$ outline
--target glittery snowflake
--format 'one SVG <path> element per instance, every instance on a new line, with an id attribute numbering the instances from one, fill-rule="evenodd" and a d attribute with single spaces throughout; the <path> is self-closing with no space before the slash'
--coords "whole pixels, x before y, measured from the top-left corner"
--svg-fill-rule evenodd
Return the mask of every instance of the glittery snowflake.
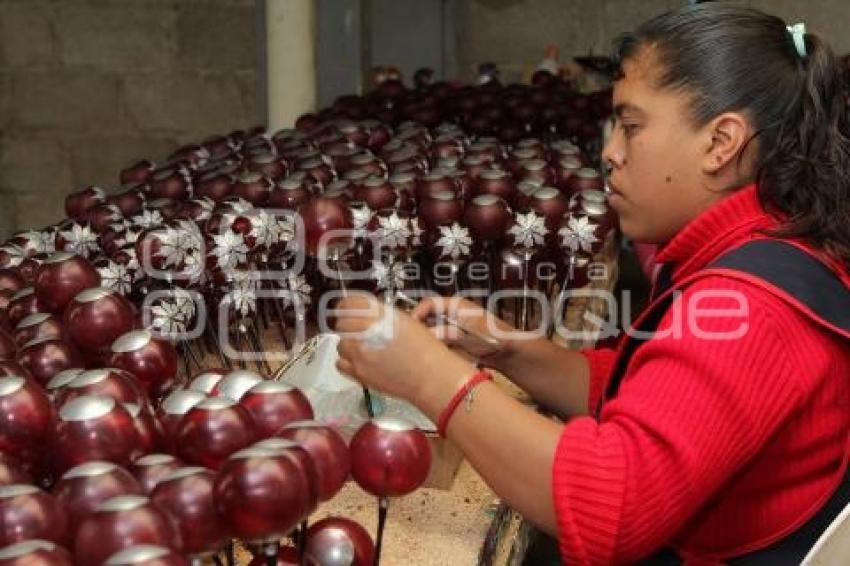
<path id="1" fill-rule="evenodd" d="M 66 241 L 65 250 L 87 258 L 100 249 L 97 243 L 97 236 L 88 225 L 79 224 L 75 222 L 71 226 L 69 230 L 60 232 L 61 237 Z"/>
<path id="2" fill-rule="evenodd" d="M 366 206 L 351 207 L 353 226 L 353 237 L 358 238 L 365 238 L 367 231 L 367 226 L 372 217 L 372 211 Z"/>
<path id="3" fill-rule="evenodd" d="M 440 236 L 435 245 L 442 250 L 441 255 L 450 257 L 456 259 L 469 253 L 472 245 L 472 239 L 467 228 L 457 223 L 453 223 L 450 227 L 442 226 L 439 228 L 440 232 Z"/>
<path id="4" fill-rule="evenodd" d="M 179 220 L 175 226 L 167 227 L 162 238 L 162 245 L 159 252 L 163 257 L 165 266 L 196 266 L 200 258 L 200 249 L 204 243 L 196 223 L 188 220 Z"/>
<path id="5" fill-rule="evenodd" d="M 253 209 L 255 207 L 251 203 L 244 199 L 240 197 L 230 200 L 226 203 L 232 212 L 238 215 L 241 215 Z"/>
<path id="6" fill-rule="evenodd" d="M 134 278 L 128 266 L 109 260 L 106 266 L 97 268 L 101 278 L 101 286 L 114 290 L 123 295 L 129 294 L 132 288 L 132 284 Z"/>
<path id="7" fill-rule="evenodd" d="M 257 209 L 249 217 L 252 226 L 250 235 L 255 238 L 258 245 L 269 247 L 281 243 L 286 243 L 292 241 L 294 234 L 294 222 L 290 216 L 279 216 L 268 214 L 265 210 Z"/>
<path id="8" fill-rule="evenodd" d="M 302 305 L 309 305 L 311 302 L 312 287 L 308 284 L 304 275 L 290 275 L 279 282 L 279 286 L 291 293 L 283 299 L 284 306 L 288 306 L 297 302 Z"/>
<path id="9" fill-rule="evenodd" d="M 158 226 L 163 223 L 163 218 L 160 212 L 156 210 L 152 210 L 144 209 L 140 215 L 132 217 L 132 220 L 135 225 L 146 229 Z"/>
<path id="10" fill-rule="evenodd" d="M 378 225 L 375 234 L 382 247 L 390 251 L 400 248 L 407 247 L 411 234 L 408 219 L 400 218 L 396 212 L 392 212 L 389 216 L 378 216 Z"/>
<path id="11" fill-rule="evenodd" d="M 55 236 L 48 231 L 30 230 L 19 234 L 26 242 L 22 247 L 26 255 L 34 255 L 42 253 L 49 254 L 55 252 Z"/>
<path id="12" fill-rule="evenodd" d="M 233 269 L 247 261 L 248 247 L 244 240 L 243 235 L 226 229 L 222 234 L 213 235 L 214 247 L 211 253 L 216 257 L 220 268 L 224 270 L 229 270 Z"/>
<path id="13" fill-rule="evenodd" d="M 544 238 L 548 233 L 543 217 L 532 211 L 525 214 L 517 214 L 515 220 L 514 224 L 509 231 L 517 245 L 529 248 L 540 246 L 544 243 Z"/>
<path id="14" fill-rule="evenodd" d="M 406 280 L 406 275 L 404 263 L 398 262 L 388 265 L 385 262 L 373 260 L 371 274 L 372 279 L 376 281 L 377 289 L 381 290 L 386 289 L 394 290 L 403 288 Z"/>
<path id="15" fill-rule="evenodd" d="M 164 335 L 184 333 L 192 322 L 196 311 L 193 299 L 186 291 L 175 290 L 167 295 L 157 299 L 156 303 L 150 308 L 151 320 L 150 324 L 151 328 Z"/>
<path id="16" fill-rule="evenodd" d="M 590 253 L 594 251 L 594 245 L 600 241 L 595 234 L 597 225 L 590 222 L 588 216 L 571 216 L 568 220 L 567 226 L 562 227 L 559 231 L 559 234 L 562 238 L 562 246 L 574 253 L 580 251 L 582 251 Z"/>

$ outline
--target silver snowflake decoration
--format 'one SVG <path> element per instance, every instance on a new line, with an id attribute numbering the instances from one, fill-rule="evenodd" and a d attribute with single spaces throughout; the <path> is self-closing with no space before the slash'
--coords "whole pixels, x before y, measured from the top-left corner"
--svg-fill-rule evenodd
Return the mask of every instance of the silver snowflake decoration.
<path id="1" fill-rule="evenodd" d="M 353 227 L 353 238 L 364 238 L 367 233 L 367 226 L 372 217 L 372 211 L 366 206 L 356 206 L 351 208 Z"/>
<path id="2" fill-rule="evenodd" d="M 455 222 L 450 227 L 442 226 L 439 228 L 440 232 L 440 236 L 436 244 L 441 250 L 441 255 L 450 257 L 456 259 L 469 253 L 472 245 L 472 239 L 468 229 Z"/>
<path id="3" fill-rule="evenodd" d="M 253 209 L 255 207 L 251 203 L 244 199 L 240 197 L 235 199 L 227 201 L 227 204 L 232 212 L 237 215 L 241 215 Z"/>
<path id="4" fill-rule="evenodd" d="M 287 278 L 279 282 L 280 286 L 284 289 L 289 291 L 291 294 L 283 299 L 284 306 L 288 306 L 297 303 L 305 306 L 311 304 L 311 299 L 312 287 L 308 284 L 304 275 L 289 275 Z"/>
<path id="5" fill-rule="evenodd" d="M 247 261 L 248 247 L 244 240 L 243 235 L 226 229 L 222 234 L 213 235 L 214 247 L 211 253 L 216 257 L 220 268 L 224 270 L 231 270 Z"/>
<path id="6" fill-rule="evenodd" d="M 150 309 L 151 318 L 150 327 L 163 335 L 168 335 L 184 333 L 190 325 L 195 315 L 195 304 L 191 296 L 185 291 L 176 289 L 158 300 Z"/>
<path id="7" fill-rule="evenodd" d="M 199 205 L 201 209 L 201 211 L 195 218 L 196 221 L 204 221 L 209 219 L 212 215 L 215 204 L 212 200 L 207 197 L 204 197 L 190 201 Z"/>
<path id="8" fill-rule="evenodd" d="M 165 266 L 188 266 L 192 267 L 197 266 L 200 259 L 200 250 L 203 244 L 203 239 L 196 223 L 188 220 L 179 220 L 176 225 L 167 228 L 162 238 L 162 245 L 159 252 L 163 257 Z"/>
<path id="9" fill-rule="evenodd" d="M 107 265 L 102 267 L 97 268 L 101 278 L 101 286 L 114 290 L 123 295 L 128 295 L 131 291 L 134 277 L 128 266 L 109 260 L 108 259 Z"/>
<path id="10" fill-rule="evenodd" d="M 372 279 L 376 280 L 377 289 L 381 290 L 386 289 L 393 290 L 403 288 L 406 280 L 406 275 L 404 263 L 399 262 L 395 262 L 390 265 L 381 261 L 373 260 L 371 273 Z"/>
<path id="11" fill-rule="evenodd" d="M 375 233 L 382 247 L 386 248 L 391 251 L 400 248 L 406 248 L 411 234 L 408 219 L 400 218 L 396 212 L 392 212 L 389 216 L 378 216 L 378 226 Z"/>
<path id="12" fill-rule="evenodd" d="M 286 243 L 292 241 L 294 236 L 294 222 L 290 216 L 278 216 L 270 214 L 261 209 L 257 209 L 249 218 L 252 226 L 250 235 L 255 238 L 258 245 L 269 247 L 279 243 Z"/>
<path id="13" fill-rule="evenodd" d="M 160 212 L 156 210 L 144 209 L 140 215 L 132 217 L 132 220 L 135 225 L 146 229 L 155 227 L 160 225 L 164 220 Z"/>
<path id="14" fill-rule="evenodd" d="M 25 253 L 23 249 L 16 245 L 12 244 L 6 244 L 0 248 L 4 252 L 6 253 L 9 259 L 8 267 L 15 267 L 21 264 L 25 257 Z"/>
<path id="15" fill-rule="evenodd" d="M 255 291 L 249 288 L 240 288 L 236 287 L 227 295 L 229 296 L 234 308 L 240 315 L 244 317 L 248 316 L 256 311 L 256 302 L 257 300 Z"/>
<path id="16" fill-rule="evenodd" d="M 558 230 L 562 240 L 562 246 L 574 253 L 581 251 L 589 253 L 594 252 L 594 245 L 600 241 L 595 234 L 597 225 L 590 222 L 590 219 L 586 216 L 570 216 L 567 225 Z"/>
<path id="17" fill-rule="evenodd" d="M 544 243 L 544 238 L 548 233 L 545 223 L 545 218 L 531 211 L 525 214 L 517 214 L 515 220 L 514 224 L 509 231 L 517 245 L 529 248 L 540 246 Z"/>
<path id="18" fill-rule="evenodd" d="M 82 225 L 77 223 L 73 223 L 69 230 L 63 231 L 59 234 L 66 242 L 65 250 L 79 255 L 84 257 L 88 257 L 99 250 L 97 242 L 97 236 L 88 225 Z"/>
<path id="19" fill-rule="evenodd" d="M 121 218 L 114 222 L 107 227 L 114 232 L 122 234 L 130 229 L 135 226 L 133 222 L 125 218 Z"/>

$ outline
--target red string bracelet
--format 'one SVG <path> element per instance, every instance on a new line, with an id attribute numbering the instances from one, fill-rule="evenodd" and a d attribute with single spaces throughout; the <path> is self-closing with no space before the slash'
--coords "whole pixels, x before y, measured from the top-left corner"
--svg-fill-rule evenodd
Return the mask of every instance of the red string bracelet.
<path id="1" fill-rule="evenodd" d="M 447 428 L 449 421 L 462 401 L 466 400 L 468 404 L 471 403 L 473 390 L 479 384 L 484 381 L 492 380 L 492 376 L 488 371 L 479 369 L 459 388 L 451 399 L 440 413 L 437 424 L 437 431 L 441 437 L 445 437 Z"/>

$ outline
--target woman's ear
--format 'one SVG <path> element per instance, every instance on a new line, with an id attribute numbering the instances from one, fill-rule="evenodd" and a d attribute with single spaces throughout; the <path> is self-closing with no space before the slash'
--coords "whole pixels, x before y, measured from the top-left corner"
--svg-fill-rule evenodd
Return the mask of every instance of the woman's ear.
<path id="1" fill-rule="evenodd" d="M 704 126 L 703 130 L 706 140 L 702 171 L 708 175 L 717 175 L 725 171 L 730 164 L 736 168 L 739 155 L 744 149 L 751 134 L 748 120 L 741 114 L 734 112 L 727 112 L 716 117 Z"/>

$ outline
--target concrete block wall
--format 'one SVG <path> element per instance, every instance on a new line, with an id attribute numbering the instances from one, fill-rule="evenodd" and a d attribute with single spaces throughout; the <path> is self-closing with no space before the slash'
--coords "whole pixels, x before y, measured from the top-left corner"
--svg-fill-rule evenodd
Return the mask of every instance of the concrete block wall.
<path id="1" fill-rule="evenodd" d="M 459 72 L 466 79 L 472 78 L 479 63 L 485 61 L 497 62 L 506 81 L 526 77 L 542 58 L 545 46 L 551 43 L 560 46 L 562 59 L 591 52 L 598 54 L 607 53 L 613 40 L 618 34 L 633 28 L 641 22 L 662 12 L 685 4 L 684 0 L 456 0 L 454 4 L 456 24 Z M 850 17 L 850 3 L 843 0 L 736 0 L 740 4 L 750 5 L 782 17 L 789 23 L 805 21 L 809 29 L 819 32 L 828 39 L 838 53 L 850 53 L 850 34 L 845 33 Z"/>
<path id="2" fill-rule="evenodd" d="M 53 223 L 63 216 L 64 194 L 84 184 L 116 185 L 118 170 L 131 160 L 142 157 L 159 159 L 182 143 L 258 123 L 257 86 L 257 54 L 254 0 L 0 0 L 0 238 L 17 229 Z"/>

